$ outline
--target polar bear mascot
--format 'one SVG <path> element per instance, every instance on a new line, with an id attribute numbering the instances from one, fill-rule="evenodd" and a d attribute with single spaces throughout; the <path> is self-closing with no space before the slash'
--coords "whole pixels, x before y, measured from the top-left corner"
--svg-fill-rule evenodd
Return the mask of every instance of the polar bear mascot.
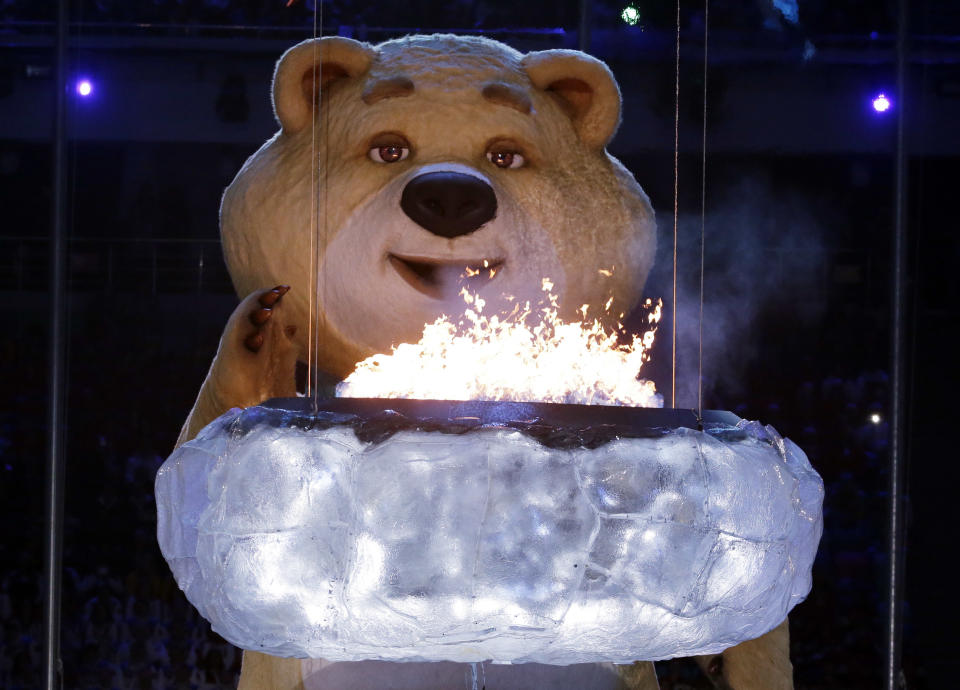
<path id="1" fill-rule="evenodd" d="M 226 261 L 241 302 L 226 324 L 215 358 L 177 443 L 183 443 L 228 409 L 255 405 L 268 398 L 296 395 L 295 368 L 313 355 L 327 374 L 344 378 L 361 359 L 401 342 L 416 342 L 425 324 L 462 308 L 460 278 L 467 268 L 479 276 L 470 286 L 496 310 L 506 295 L 529 298 L 539 293 L 542 279 L 549 276 L 566 319 L 585 303 L 598 315 L 611 295 L 623 312 L 636 304 L 655 253 L 655 222 L 650 202 L 631 174 L 604 149 L 619 125 L 621 100 L 616 82 L 605 64 L 579 51 L 551 50 L 526 54 L 485 38 L 438 35 L 408 37 L 374 46 L 340 37 L 306 40 L 285 53 L 276 67 L 272 101 L 281 130 L 250 157 L 222 197 L 221 232 Z M 337 662 L 277 658 L 246 650 L 240 684 L 241 690 L 464 688 L 465 664 L 445 663 Z M 656 688 L 652 662 L 625 666 L 609 664 L 486 666 L 486 688 Z M 768 690 L 793 687 L 786 622 L 770 633 L 698 662 L 720 688 Z"/>

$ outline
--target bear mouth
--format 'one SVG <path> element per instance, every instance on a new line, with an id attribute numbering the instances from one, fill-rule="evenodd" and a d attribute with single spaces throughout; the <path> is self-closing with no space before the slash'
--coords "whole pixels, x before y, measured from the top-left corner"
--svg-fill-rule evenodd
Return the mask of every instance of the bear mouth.
<path id="1" fill-rule="evenodd" d="M 420 293 L 433 299 L 446 300 L 455 298 L 464 287 L 474 293 L 494 279 L 500 272 L 504 264 L 504 259 L 483 259 L 478 261 L 466 260 L 437 260 L 428 258 L 402 256 L 390 253 L 388 257 L 389 263 L 405 282 Z"/>

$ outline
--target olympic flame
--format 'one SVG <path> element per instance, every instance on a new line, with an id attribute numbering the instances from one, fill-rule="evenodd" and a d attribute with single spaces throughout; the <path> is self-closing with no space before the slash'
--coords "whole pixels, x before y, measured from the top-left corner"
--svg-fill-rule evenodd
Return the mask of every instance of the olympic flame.
<path id="1" fill-rule="evenodd" d="M 664 405 L 652 382 L 638 377 L 643 365 L 648 359 L 662 311 L 662 301 L 646 300 L 648 330 L 641 335 L 628 336 L 620 323 L 616 332 L 607 332 L 598 319 L 588 320 L 588 304 L 579 309 L 582 320 L 566 323 L 558 316 L 558 306 L 550 279 L 541 281 L 545 297 L 538 305 L 518 304 L 508 315 L 484 314 L 485 300 L 463 287 L 461 294 L 467 307 L 457 324 L 444 315 L 425 327 L 420 342 L 395 346 L 390 354 L 376 354 L 359 363 L 355 371 L 337 386 L 338 397 L 406 398 L 448 400 L 498 400 L 653 407 Z M 612 298 L 603 306 L 610 313 Z"/>

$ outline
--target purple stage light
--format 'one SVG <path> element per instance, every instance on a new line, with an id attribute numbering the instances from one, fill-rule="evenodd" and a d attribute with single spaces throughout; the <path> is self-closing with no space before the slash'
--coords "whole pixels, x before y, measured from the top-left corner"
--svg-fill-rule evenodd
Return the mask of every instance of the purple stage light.
<path id="1" fill-rule="evenodd" d="M 87 79 L 81 79 L 76 82 L 76 93 L 82 97 L 89 97 L 93 92 L 93 85 L 91 81 Z"/>
<path id="2" fill-rule="evenodd" d="M 876 113 L 885 113 L 891 108 L 892 104 L 888 97 L 884 93 L 880 93 L 872 99 L 872 106 Z"/>

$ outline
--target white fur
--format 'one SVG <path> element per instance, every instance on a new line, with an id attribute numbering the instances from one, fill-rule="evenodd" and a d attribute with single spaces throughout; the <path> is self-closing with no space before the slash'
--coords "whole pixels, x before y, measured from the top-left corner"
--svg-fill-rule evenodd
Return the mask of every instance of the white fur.
<path id="1" fill-rule="evenodd" d="M 452 315 L 463 312 L 464 302 L 457 289 L 448 290 L 446 299 L 435 299 L 416 290 L 400 277 L 387 259 L 389 254 L 463 264 L 464 268 L 479 265 L 484 259 L 503 262 L 493 278 L 478 291 L 488 303 L 487 311 L 511 308 L 509 297 L 535 299 L 541 296 L 541 276 L 549 277 L 561 293 L 564 287 L 565 273 L 548 232 L 522 213 L 507 192 L 477 170 L 460 163 L 422 165 L 399 176 L 360 204 L 327 247 L 320 271 L 320 290 L 330 324 L 348 339 L 367 350 L 384 351 L 404 340 L 416 340 L 424 324 L 434 321 L 442 314 Z M 476 231 L 453 239 L 438 237 L 418 225 L 400 210 L 400 198 L 407 183 L 418 175 L 439 171 L 457 172 L 475 177 L 492 185 L 499 201 L 496 216 Z"/>

